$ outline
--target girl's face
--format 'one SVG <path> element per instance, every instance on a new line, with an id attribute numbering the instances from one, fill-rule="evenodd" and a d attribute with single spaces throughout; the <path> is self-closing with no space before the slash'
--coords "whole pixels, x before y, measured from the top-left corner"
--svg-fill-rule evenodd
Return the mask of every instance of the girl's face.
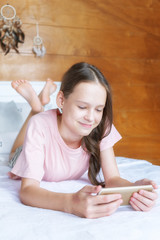
<path id="1" fill-rule="evenodd" d="M 73 92 L 69 95 L 67 99 L 65 98 L 64 97 L 62 92 L 60 93 L 61 97 L 62 108 L 63 112 L 60 127 L 64 131 L 62 135 L 66 133 L 66 135 L 67 133 L 69 138 L 73 138 L 73 140 L 80 139 L 84 136 L 85 136 L 89 135 L 92 130 L 99 125 L 100 122 L 102 118 L 103 112 L 103 110 L 105 106 L 107 94 L 105 89 L 100 83 L 94 82 L 91 83 L 87 82 L 81 82 L 80 84 L 76 85 Z"/>

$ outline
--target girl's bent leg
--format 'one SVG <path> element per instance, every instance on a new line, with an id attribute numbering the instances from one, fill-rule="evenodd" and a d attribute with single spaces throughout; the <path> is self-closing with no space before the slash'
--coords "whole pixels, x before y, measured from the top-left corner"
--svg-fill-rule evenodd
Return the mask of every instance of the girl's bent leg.
<path id="1" fill-rule="evenodd" d="M 25 135 L 28 122 L 33 115 L 38 113 L 44 110 L 43 109 L 43 108 L 39 98 L 29 82 L 25 80 L 19 80 L 17 81 L 13 81 L 11 84 L 14 89 L 25 99 L 26 99 L 28 103 L 31 107 L 32 109 L 26 120 L 23 125 L 15 141 L 11 150 L 11 152 L 10 157 L 15 152 L 17 148 L 23 145 Z"/>
<path id="2" fill-rule="evenodd" d="M 19 133 L 16 138 L 11 150 L 10 157 L 14 154 L 12 153 L 15 153 L 16 149 L 21 146 L 23 145 L 24 139 L 26 133 L 26 129 L 28 124 L 28 122 L 30 119 L 35 113 L 31 111 L 24 123 Z"/>
<path id="3" fill-rule="evenodd" d="M 38 96 L 28 81 L 24 80 L 13 81 L 12 83 L 12 87 L 23 97 L 25 98 L 31 107 L 32 109 L 29 115 L 23 125 L 13 145 L 10 155 L 10 157 L 12 157 L 14 152 L 16 151 L 16 149 L 23 145 L 24 139 L 26 133 L 26 129 L 28 124 L 28 122 L 32 116 L 40 112 L 44 111 L 43 107 L 44 105 L 49 103 L 50 99 L 50 95 L 54 92 L 55 92 L 57 86 L 56 85 L 53 80 L 49 79 L 48 78 L 44 87 Z"/>

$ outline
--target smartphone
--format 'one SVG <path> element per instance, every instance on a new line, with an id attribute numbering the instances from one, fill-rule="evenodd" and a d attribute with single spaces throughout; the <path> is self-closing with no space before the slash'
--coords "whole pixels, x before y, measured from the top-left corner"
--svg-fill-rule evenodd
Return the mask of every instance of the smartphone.
<path id="1" fill-rule="evenodd" d="M 122 195 L 123 202 L 122 205 L 129 205 L 129 202 L 130 198 L 134 192 L 138 192 L 139 190 L 144 189 L 142 190 L 152 191 L 153 189 L 152 185 L 144 185 L 140 186 L 134 186 L 120 187 L 106 188 L 102 188 L 100 192 L 97 194 L 99 195 L 116 194 L 114 193 L 118 194 L 117 193 Z"/>

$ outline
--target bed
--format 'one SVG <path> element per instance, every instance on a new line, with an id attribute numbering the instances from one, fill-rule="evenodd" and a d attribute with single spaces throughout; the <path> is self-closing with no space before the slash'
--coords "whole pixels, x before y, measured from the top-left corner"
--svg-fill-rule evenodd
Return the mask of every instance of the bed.
<path id="1" fill-rule="evenodd" d="M 0 239 L 6 240 L 10 240 L 14 239 L 19 240 L 40 240 L 47 240 L 51 239 L 64 240 L 68 239 L 73 240 L 91 240 L 101 240 L 105 239 L 116 240 L 136 240 L 149 239 L 156 240 L 160 239 L 160 199 L 158 199 L 155 207 L 149 212 L 135 212 L 129 205 L 119 207 L 119 209 L 111 216 L 98 219 L 85 219 L 69 214 L 61 212 L 43 209 L 35 208 L 23 205 L 20 201 L 18 195 L 20 187 L 20 181 L 9 179 L 7 172 L 10 171 L 10 167 L 8 166 L 9 152 L 12 146 L 14 140 L 30 109 L 26 102 L 12 89 L 9 82 L 0 82 L 0 113 L 1 117 L 0 138 Z M 154 165 L 147 161 L 122 157 L 116 157 L 121 176 L 131 181 L 134 181 L 143 178 L 147 178 L 155 180 L 160 186 L 160 166 Z M 65 181 L 57 183 L 47 182 L 42 181 L 41 187 L 58 192 L 75 192 L 87 184 L 90 184 L 88 180 L 87 173 L 85 173 L 79 180 Z M 56 93 L 51 96 L 51 102 L 44 108 L 56 108 L 55 98 L 60 85 L 57 81 L 57 89 Z M 31 82 L 37 94 L 39 92 L 44 84 L 44 82 Z M 160 193 L 159 188 L 156 192 Z"/>

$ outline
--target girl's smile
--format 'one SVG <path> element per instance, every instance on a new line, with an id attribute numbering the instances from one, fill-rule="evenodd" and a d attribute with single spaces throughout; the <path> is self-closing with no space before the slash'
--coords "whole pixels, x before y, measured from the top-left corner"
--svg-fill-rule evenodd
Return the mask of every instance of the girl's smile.
<path id="1" fill-rule="evenodd" d="M 83 123 L 80 122 L 80 123 L 82 126 L 83 127 L 88 129 L 92 127 L 92 125 L 91 124 L 87 124 Z"/>

